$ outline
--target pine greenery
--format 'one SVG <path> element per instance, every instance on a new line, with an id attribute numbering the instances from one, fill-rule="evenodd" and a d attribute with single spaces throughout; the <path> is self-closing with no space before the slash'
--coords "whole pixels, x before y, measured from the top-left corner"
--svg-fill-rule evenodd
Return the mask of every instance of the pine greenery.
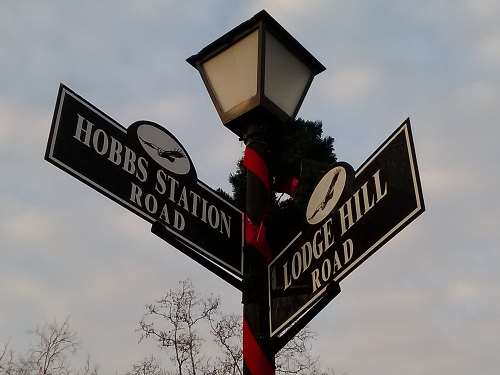
<path id="1" fill-rule="evenodd" d="M 318 181 L 322 176 L 336 160 L 333 143 L 335 139 L 329 136 L 323 136 L 322 122 L 298 119 L 288 123 L 279 140 L 272 145 L 273 153 L 269 161 L 270 174 L 273 178 L 273 186 L 275 187 L 295 176 L 299 178 L 299 188 L 292 197 L 283 198 L 281 193 L 273 193 L 271 210 L 267 224 L 269 240 L 274 248 L 282 248 L 300 229 L 304 222 L 305 211 L 310 194 Z M 232 201 L 241 209 L 245 210 L 246 171 L 240 158 L 235 172 L 230 174 L 229 179 L 233 189 Z"/>

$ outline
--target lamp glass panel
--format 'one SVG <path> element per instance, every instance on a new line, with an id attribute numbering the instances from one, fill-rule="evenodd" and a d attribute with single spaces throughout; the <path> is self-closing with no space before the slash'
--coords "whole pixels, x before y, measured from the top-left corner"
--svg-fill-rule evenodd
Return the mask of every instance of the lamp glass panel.
<path id="1" fill-rule="evenodd" d="M 267 31 L 266 36 L 265 72 L 264 95 L 291 117 L 292 116 L 305 89 L 311 75 L 311 72 L 306 65 L 293 54 L 271 34 Z"/>
<path id="2" fill-rule="evenodd" d="M 258 31 L 255 31 L 237 42 L 233 45 L 215 56 L 203 64 L 204 69 L 209 82 L 222 110 L 226 112 L 257 94 L 258 41 Z"/>

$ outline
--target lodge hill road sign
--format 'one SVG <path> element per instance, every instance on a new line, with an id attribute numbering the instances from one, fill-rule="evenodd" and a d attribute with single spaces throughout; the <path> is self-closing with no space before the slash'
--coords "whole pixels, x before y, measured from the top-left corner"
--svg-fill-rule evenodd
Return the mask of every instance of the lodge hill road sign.
<path id="1" fill-rule="evenodd" d="M 158 124 L 139 120 L 126 129 L 87 101 L 62 84 L 59 90 L 45 157 L 50 162 L 113 200 L 152 224 L 152 232 L 164 239 L 233 285 L 241 289 L 243 236 L 243 213 L 198 179 L 192 162 L 186 150 L 172 134 Z"/>
<path id="2" fill-rule="evenodd" d="M 268 289 L 270 304 L 270 337 L 279 338 L 289 330 L 296 332 L 311 320 L 314 315 L 340 292 L 339 283 L 376 251 L 425 210 L 409 120 L 408 118 L 355 172 L 346 162 L 337 164 L 319 180 L 310 197 L 305 214 L 305 227 L 268 265 Z"/>

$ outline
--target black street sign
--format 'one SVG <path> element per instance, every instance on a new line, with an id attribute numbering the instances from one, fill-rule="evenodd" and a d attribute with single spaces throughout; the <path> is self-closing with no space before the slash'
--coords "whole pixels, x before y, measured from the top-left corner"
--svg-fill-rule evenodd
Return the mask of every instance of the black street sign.
<path id="1" fill-rule="evenodd" d="M 311 195 L 306 212 L 306 223 L 304 228 L 273 260 L 268 267 L 269 278 L 270 322 L 270 336 L 278 340 L 290 331 L 296 332 L 304 326 L 334 297 L 340 292 L 339 283 L 376 251 L 425 210 L 409 120 L 408 118 L 362 165 L 355 173 L 346 163 L 340 163 L 330 170 L 319 182 Z"/>
<path id="2" fill-rule="evenodd" d="M 61 85 L 59 91 L 46 152 L 45 159 L 113 200 L 152 224 L 152 231 L 241 290 L 243 235 L 244 226 L 243 213 L 198 179 L 192 162 L 186 150 L 172 134 L 157 124 L 147 121 L 137 121 L 127 129 L 65 86 Z"/>

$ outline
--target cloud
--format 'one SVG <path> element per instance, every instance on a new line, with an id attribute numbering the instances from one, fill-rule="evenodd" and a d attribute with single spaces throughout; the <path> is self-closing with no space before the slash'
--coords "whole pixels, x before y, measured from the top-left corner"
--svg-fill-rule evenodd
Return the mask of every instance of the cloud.
<path id="1" fill-rule="evenodd" d="M 311 12 L 314 7 L 315 0 L 308 1 L 302 0 L 260 0 L 250 3 L 249 8 L 253 9 L 254 14 L 263 9 L 269 13 L 281 23 L 297 24 L 298 23 L 293 21 L 299 16 L 303 17 L 307 13 Z"/>
<path id="2" fill-rule="evenodd" d="M 48 132 L 50 128 L 50 122 L 51 118 L 49 114 L 34 108 L 28 108 L 22 105 L 4 101 L 0 105 L 0 145 L 4 148 L 11 150 L 15 148 L 22 151 L 23 154 L 34 152 L 40 152 L 40 146 L 45 142 L 48 137 Z"/>
<path id="3" fill-rule="evenodd" d="M 490 66 L 494 66 L 500 64 L 500 30 L 496 33 L 487 35 L 480 40 L 478 47 L 479 58 L 485 65 Z"/>
<path id="4" fill-rule="evenodd" d="M 23 212 L 2 219 L 0 223 L 0 236 L 5 243 L 15 244 L 38 252 L 40 249 L 37 245 L 46 242 L 56 237 L 58 232 L 59 234 L 63 228 L 63 223 L 46 212 L 32 210 Z"/>
<path id="5" fill-rule="evenodd" d="M 431 166 L 422 170 L 421 176 L 425 189 L 425 194 L 433 197 L 433 199 L 445 199 L 448 201 L 461 199 L 483 193 L 495 182 L 495 177 L 474 168 L 472 166 L 468 168 L 461 165 L 455 165 L 445 166 L 444 165 L 436 167 Z"/>
<path id="6" fill-rule="evenodd" d="M 358 104 L 362 101 L 369 100 L 370 96 L 374 95 L 379 82 L 380 76 L 376 69 L 372 67 L 359 65 L 360 66 L 338 67 L 329 80 L 320 84 L 325 93 L 325 96 L 336 103 L 336 105 L 348 106 Z"/>
<path id="7" fill-rule="evenodd" d="M 496 17 L 500 12 L 500 6 L 498 2 L 494 0 L 484 0 L 479 2 L 472 0 L 463 0 L 461 5 L 471 14 L 477 17 L 483 21 L 491 21 L 496 22 Z"/>

